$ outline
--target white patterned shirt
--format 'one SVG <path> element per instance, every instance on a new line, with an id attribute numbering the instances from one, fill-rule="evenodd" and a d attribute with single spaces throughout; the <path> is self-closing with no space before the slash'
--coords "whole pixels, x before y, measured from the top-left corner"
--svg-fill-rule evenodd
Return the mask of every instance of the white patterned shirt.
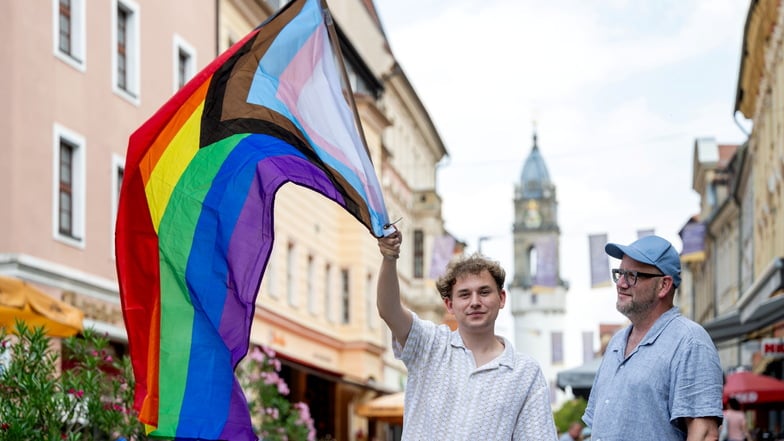
<path id="1" fill-rule="evenodd" d="M 503 354 L 477 369 L 472 352 L 465 347 L 459 333 L 446 326 L 419 319 L 414 313 L 414 320 L 404 347 L 394 340 L 393 349 L 396 357 L 402 360 L 409 370 L 404 403 L 403 441 L 548 440 L 557 440 L 547 385 L 538 363 L 529 356 L 516 352 L 509 341 L 499 336 L 505 347 Z"/>

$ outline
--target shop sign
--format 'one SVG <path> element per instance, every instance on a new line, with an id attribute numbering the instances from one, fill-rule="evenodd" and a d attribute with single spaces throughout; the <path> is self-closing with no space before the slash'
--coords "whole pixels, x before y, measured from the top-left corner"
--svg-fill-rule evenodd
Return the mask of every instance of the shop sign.
<path id="1" fill-rule="evenodd" d="M 766 338 L 761 341 L 762 354 L 764 357 L 779 358 L 784 358 L 784 339 L 780 338 Z"/>

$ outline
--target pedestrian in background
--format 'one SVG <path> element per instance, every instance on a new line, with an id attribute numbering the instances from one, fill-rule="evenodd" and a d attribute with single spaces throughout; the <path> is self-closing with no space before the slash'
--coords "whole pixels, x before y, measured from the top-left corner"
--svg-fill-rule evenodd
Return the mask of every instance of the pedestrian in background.
<path id="1" fill-rule="evenodd" d="M 752 439 L 751 435 L 748 430 L 748 426 L 745 414 L 741 409 L 739 401 L 735 398 L 730 398 L 728 401 L 728 408 L 724 413 L 724 420 L 722 430 L 723 434 L 726 427 L 726 441 L 751 441 Z"/>
<path id="2" fill-rule="evenodd" d="M 377 303 L 379 313 L 392 332 L 394 355 L 404 362 L 408 372 L 404 403 L 403 440 L 538 440 L 555 441 L 557 437 L 550 404 L 548 387 L 539 364 L 529 356 L 516 352 L 508 340 L 495 334 L 495 324 L 499 311 L 505 306 L 506 294 L 504 288 L 505 272 L 498 263 L 478 254 L 451 260 L 444 275 L 437 280 L 436 285 L 448 312 L 454 314 L 457 330 L 422 319 L 402 304 L 396 264 L 402 240 L 402 232 L 396 230 L 377 242 L 383 258 L 379 273 Z"/>
<path id="3" fill-rule="evenodd" d="M 652 235 L 641 238 L 627 246 L 609 243 L 605 247 L 606 254 L 621 260 L 619 268 L 611 270 L 617 293 L 616 308 L 630 320 L 631 325 L 615 334 L 609 343 L 594 381 L 583 420 L 591 429 L 593 439 L 649 441 L 716 440 L 719 434 L 718 427 L 722 419 L 722 398 L 723 376 L 716 347 L 703 327 L 683 316 L 673 302 L 676 290 L 681 282 L 680 255 L 666 239 Z"/>
<path id="4" fill-rule="evenodd" d="M 581 432 L 584 426 L 579 422 L 576 421 L 571 423 L 567 431 L 563 433 L 559 440 L 560 441 L 582 441 Z"/>

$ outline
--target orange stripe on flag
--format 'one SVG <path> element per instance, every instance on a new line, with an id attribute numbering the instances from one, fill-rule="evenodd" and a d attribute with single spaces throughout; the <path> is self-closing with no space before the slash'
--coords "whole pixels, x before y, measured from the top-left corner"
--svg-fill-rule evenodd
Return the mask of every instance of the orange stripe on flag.
<path id="1" fill-rule="evenodd" d="M 163 154 L 170 144 L 172 140 L 186 123 L 192 115 L 203 103 L 211 81 L 204 81 L 199 87 L 182 105 L 161 132 L 154 142 L 149 148 L 144 158 L 140 163 L 140 170 L 145 187 L 152 172 Z"/>

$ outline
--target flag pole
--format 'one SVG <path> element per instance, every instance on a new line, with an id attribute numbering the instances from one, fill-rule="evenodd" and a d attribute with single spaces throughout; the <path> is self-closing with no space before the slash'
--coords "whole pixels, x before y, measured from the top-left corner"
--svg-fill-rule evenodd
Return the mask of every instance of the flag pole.
<path id="1" fill-rule="evenodd" d="M 326 0 L 320 0 L 325 21 L 327 26 L 330 42 L 337 57 L 343 82 L 348 93 L 348 100 L 353 112 L 356 126 L 362 143 L 372 163 L 372 158 L 365 135 L 351 87 L 340 47 L 339 40 L 335 29 L 334 22 L 328 7 Z"/>

